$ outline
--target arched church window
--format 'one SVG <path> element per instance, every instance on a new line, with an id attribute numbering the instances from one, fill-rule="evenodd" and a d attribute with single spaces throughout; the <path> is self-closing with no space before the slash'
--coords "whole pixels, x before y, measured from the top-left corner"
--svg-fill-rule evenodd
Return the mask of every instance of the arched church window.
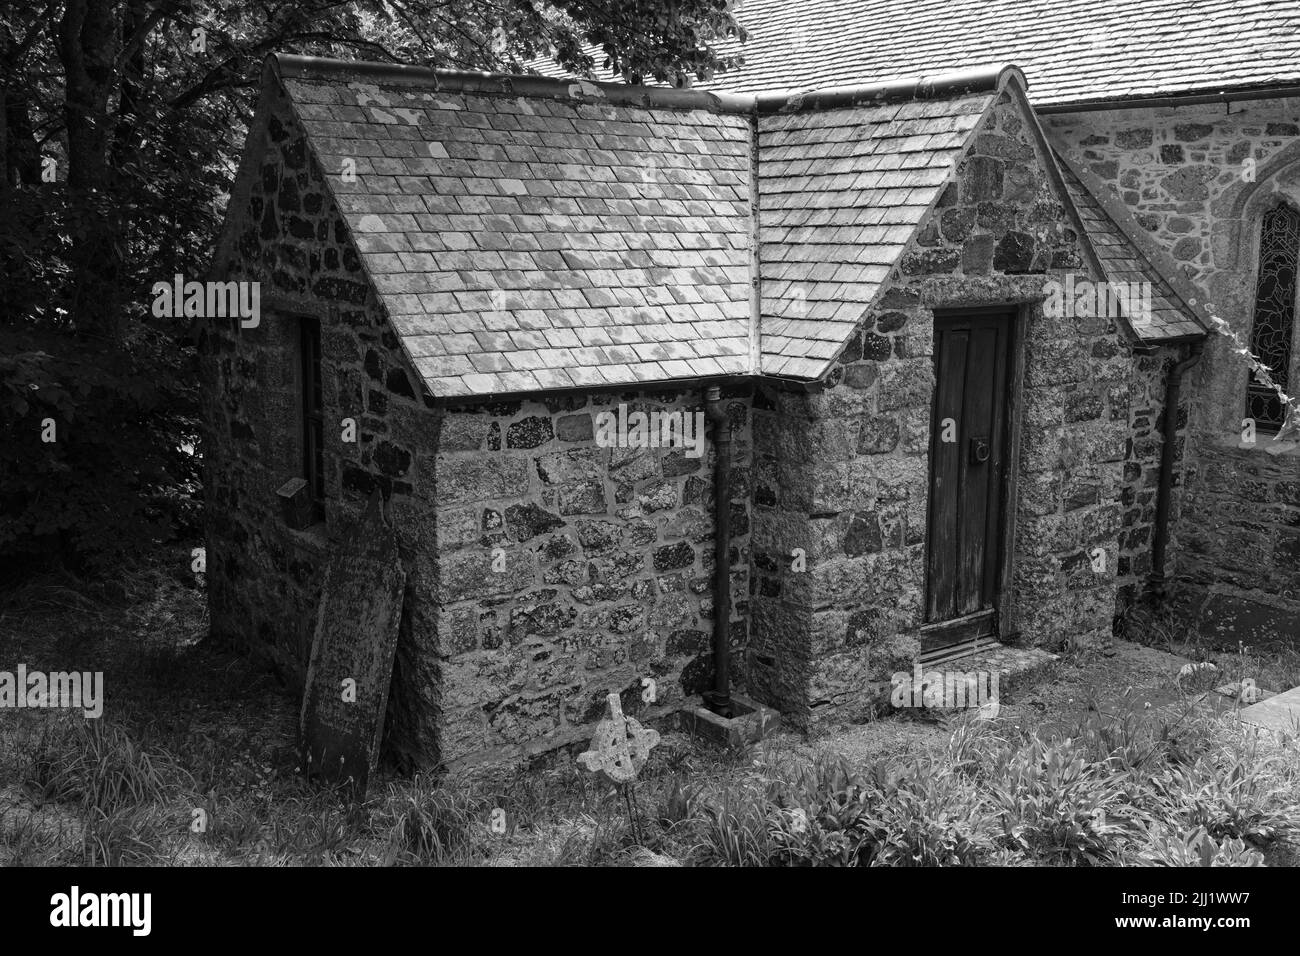
<path id="1" fill-rule="evenodd" d="M 1268 210 L 1262 217 L 1255 301 L 1249 348 L 1269 370 L 1274 382 L 1285 391 L 1288 383 L 1296 312 L 1297 286 L 1297 266 L 1300 259 L 1300 211 L 1283 202 Z M 1284 412 L 1277 391 L 1259 381 L 1253 372 L 1247 387 L 1245 415 L 1255 420 L 1257 430 L 1272 433 L 1279 431 L 1284 419 Z"/>

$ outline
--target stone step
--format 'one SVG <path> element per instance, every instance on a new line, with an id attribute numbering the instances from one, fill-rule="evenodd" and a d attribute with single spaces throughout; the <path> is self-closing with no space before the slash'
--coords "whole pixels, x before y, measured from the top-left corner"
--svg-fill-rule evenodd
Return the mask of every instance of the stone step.
<path id="1" fill-rule="evenodd" d="M 919 665 L 921 681 L 930 681 L 933 675 L 975 675 L 978 687 L 987 689 L 990 676 L 997 674 L 997 698 L 1000 704 L 1009 703 L 1040 680 L 1057 660 L 1058 656 L 1036 648 L 1020 648 L 994 644 L 963 656 L 926 662 Z M 911 687 L 917 683 L 917 672 L 915 668 L 909 676 Z M 918 694 L 908 700 L 920 699 Z"/>
<path id="2" fill-rule="evenodd" d="M 981 670 L 999 673 L 999 692 L 1001 703 L 1012 703 L 1017 695 L 1025 692 L 1041 680 L 1058 660 L 1058 656 L 1038 648 L 1021 648 L 999 645 L 943 666 L 960 667 L 965 670 Z"/>
<path id="3" fill-rule="evenodd" d="M 1215 688 L 1215 693 L 1234 702 L 1244 703 L 1248 705 L 1264 701 L 1277 696 L 1275 692 L 1259 687 L 1254 688 L 1254 700 L 1243 700 L 1243 688 L 1241 682 L 1233 682 Z"/>
<path id="4" fill-rule="evenodd" d="M 1244 708 L 1239 711 L 1239 717 L 1245 723 L 1264 729 L 1295 734 L 1300 732 L 1300 686 L 1275 695 L 1266 700 Z"/>

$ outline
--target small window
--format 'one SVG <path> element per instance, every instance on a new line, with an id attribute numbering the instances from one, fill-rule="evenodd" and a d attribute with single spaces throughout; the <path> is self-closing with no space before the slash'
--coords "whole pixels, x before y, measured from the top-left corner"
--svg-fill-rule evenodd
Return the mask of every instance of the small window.
<path id="1" fill-rule="evenodd" d="M 312 520 L 317 521 L 324 520 L 323 413 L 323 394 L 321 368 L 320 324 L 316 319 L 302 318 L 300 322 L 300 346 L 302 393 L 303 457 L 303 473 L 312 502 Z"/>
<path id="2" fill-rule="evenodd" d="M 1297 264 L 1300 259 L 1300 213 L 1287 204 L 1279 204 L 1268 211 L 1262 218 L 1259 252 L 1259 267 L 1249 348 L 1269 370 L 1274 383 L 1285 391 L 1287 387 L 1295 321 L 1297 289 Z M 1275 434 L 1282 426 L 1285 412 L 1276 390 L 1257 381 L 1253 372 L 1247 387 L 1246 416 L 1255 419 L 1257 431 Z"/>

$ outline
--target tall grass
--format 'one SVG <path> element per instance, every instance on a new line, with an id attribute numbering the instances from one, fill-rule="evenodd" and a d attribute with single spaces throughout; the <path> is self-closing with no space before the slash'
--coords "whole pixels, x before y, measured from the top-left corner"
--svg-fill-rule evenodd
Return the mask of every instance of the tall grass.
<path id="1" fill-rule="evenodd" d="M 144 750 L 129 733 L 106 721 L 75 718 L 46 720 L 30 744 L 21 752 L 26 759 L 22 780 L 39 799 L 76 803 L 86 810 L 97 810 L 110 815 L 122 810 L 163 802 L 192 785 L 192 779 L 171 754 Z"/>
<path id="2" fill-rule="evenodd" d="M 101 721 L 50 712 L 10 712 L 0 724 L 0 862 L 21 865 L 253 864 L 258 865 L 638 865 L 777 866 L 1162 865 L 1231 866 L 1295 861 L 1300 818 L 1300 763 L 1293 739 L 1281 747 L 1193 706 L 1147 710 L 1135 695 L 1049 735 L 1003 721 L 956 720 L 946 748 L 858 764 L 787 741 L 756 752 L 711 750 L 666 731 L 637 784 L 638 826 L 631 827 L 621 796 L 559 754 L 542 769 L 374 778 L 370 800 L 360 805 L 305 784 L 296 768 L 296 701 L 246 661 L 201 645 L 202 594 L 167 575 L 152 579 L 127 581 L 119 594 L 80 592 L 63 580 L 34 584 L 0 602 L 0 629 L 24 658 L 48 668 L 105 669 L 108 710 Z M 1253 675 L 1263 687 L 1266 665 L 1285 678 L 1286 659 L 1271 665 L 1256 651 L 1241 649 L 1217 657 L 1219 679 Z M 197 832 L 190 827 L 199 810 L 207 825 Z"/>

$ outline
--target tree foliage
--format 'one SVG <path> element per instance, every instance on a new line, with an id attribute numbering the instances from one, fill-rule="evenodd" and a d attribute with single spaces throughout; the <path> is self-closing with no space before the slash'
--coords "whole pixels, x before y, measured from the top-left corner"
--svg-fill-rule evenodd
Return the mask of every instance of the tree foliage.
<path id="1" fill-rule="evenodd" d="M 525 72 L 529 63 L 548 58 L 576 75 L 591 76 L 599 67 L 632 82 L 684 83 L 736 65 L 736 57 L 718 52 L 744 39 L 725 0 L 312 0 L 249 3 L 230 0 L 38 0 L 0 10 L 0 153 L 5 167 L 0 190 L 0 564 L 33 566 L 32 558 L 103 568 L 146 544 L 192 528 L 198 469 L 194 354 L 183 328 L 153 318 L 148 312 L 153 282 L 204 275 L 218 231 L 265 55 L 278 51 L 463 69 Z"/>

